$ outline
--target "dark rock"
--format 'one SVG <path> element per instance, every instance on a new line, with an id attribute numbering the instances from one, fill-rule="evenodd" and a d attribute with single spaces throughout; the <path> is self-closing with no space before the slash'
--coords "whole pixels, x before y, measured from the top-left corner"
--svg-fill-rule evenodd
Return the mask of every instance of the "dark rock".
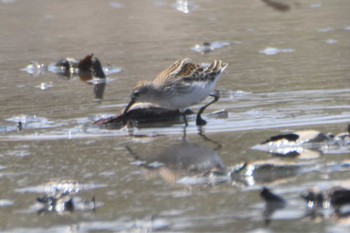
<path id="1" fill-rule="evenodd" d="M 79 71 L 92 71 L 93 63 L 92 58 L 94 54 L 89 54 L 91 55 L 88 55 L 81 60 L 79 61 L 78 65 Z"/>
<path id="2" fill-rule="evenodd" d="M 285 200 L 281 197 L 271 192 L 270 189 L 269 189 L 265 187 L 264 186 L 260 194 L 260 195 L 266 202 L 277 203 L 275 204 L 285 205 Z"/>
<path id="3" fill-rule="evenodd" d="M 261 198 L 265 201 L 265 209 L 263 213 L 264 220 L 266 225 L 267 225 L 271 222 L 271 218 L 275 211 L 279 210 L 284 208 L 286 204 L 286 201 L 281 197 L 271 192 L 268 188 L 264 187 L 260 193 Z"/>
<path id="4" fill-rule="evenodd" d="M 342 206 L 350 204 L 350 190 L 340 187 L 334 187 L 328 191 L 328 193 L 330 200 L 331 205 L 337 210 Z"/>
<path id="5" fill-rule="evenodd" d="M 106 78 L 106 76 L 103 70 L 101 63 L 97 57 L 95 57 L 95 59 L 92 64 L 93 69 L 94 73 L 95 76 L 99 78 Z"/>
<path id="6" fill-rule="evenodd" d="M 69 193 L 57 193 L 53 195 L 47 195 L 40 197 L 36 198 L 38 202 L 44 205 L 38 212 L 40 214 L 46 212 L 60 212 L 58 213 L 67 212 L 72 212 L 74 211 L 74 207 L 73 198 Z"/>
<path id="7" fill-rule="evenodd" d="M 313 190 L 307 190 L 309 191 L 305 191 L 301 196 L 306 202 L 307 206 L 307 208 L 312 209 L 319 208 L 323 208 L 325 200 L 325 196 L 321 192 Z"/>

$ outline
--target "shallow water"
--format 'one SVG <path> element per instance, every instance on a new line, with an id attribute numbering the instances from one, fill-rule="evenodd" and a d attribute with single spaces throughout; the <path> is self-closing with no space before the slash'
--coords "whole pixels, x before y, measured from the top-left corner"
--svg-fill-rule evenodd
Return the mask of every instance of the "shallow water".
<path id="1" fill-rule="evenodd" d="M 327 1 L 281 1 L 285 7 L 270 6 L 268 1 L 218 1 L 153 0 L 145 1 L 76 1 L 68 3 L 54 0 L 0 1 L 0 19 L 3 33 L 0 42 L 1 55 L 0 97 L 2 105 L 0 111 L 0 231 L 5 232 L 60 232 L 147 232 L 151 231 L 210 232 L 348 232 L 349 218 L 336 219 L 325 211 L 323 219 L 316 220 L 306 217 L 305 205 L 298 195 L 313 186 L 325 190 L 337 184 L 350 188 L 347 166 L 335 166 L 349 159 L 350 148 L 305 161 L 299 158 L 277 158 L 250 148 L 285 129 L 315 129 L 324 132 L 343 132 L 350 121 L 350 83 L 349 79 L 350 39 L 350 4 L 347 0 Z M 221 95 L 220 101 L 208 108 L 203 116 L 209 124 L 200 129 L 191 121 L 184 138 L 184 128 L 182 124 L 167 125 L 163 127 L 142 127 L 134 129 L 108 130 L 91 127 L 90 123 L 97 119 L 119 113 L 129 100 L 130 90 L 139 79 L 152 79 L 163 69 L 176 60 L 189 56 L 196 62 L 207 62 L 218 58 L 230 63 L 217 87 Z M 88 83 L 78 77 L 67 78 L 50 73 L 31 75 L 20 70 L 33 61 L 49 65 L 64 57 L 81 58 L 93 52 L 103 64 L 121 68 L 122 72 L 109 75 L 103 90 L 102 100 L 96 99 L 96 83 Z M 218 163 L 229 167 L 242 162 L 267 161 L 271 159 L 284 163 L 296 163 L 303 169 L 286 174 L 265 174 L 269 179 L 258 177 L 245 185 L 226 180 L 217 184 L 193 180 L 199 173 L 188 168 L 209 166 Z M 69 214 L 37 214 L 36 197 L 44 192 L 40 187 L 51 180 L 76 179 L 82 186 L 78 193 L 79 197 L 88 199 L 95 195 L 97 204 L 96 212 L 75 211 Z M 275 212 L 269 225 L 265 225 L 263 216 L 264 204 L 258 193 L 262 185 L 269 187 L 289 200 L 286 208 Z M 192 50 L 205 42 L 213 44 L 210 52 Z M 153 167 L 139 166 L 144 161 L 150 163 Z M 210 114 L 220 109 L 224 114 Z M 18 131 L 19 120 L 23 129 Z M 200 106 L 193 106 L 193 110 L 198 110 Z M 155 162 L 162 162 L 165 167 Z"/>

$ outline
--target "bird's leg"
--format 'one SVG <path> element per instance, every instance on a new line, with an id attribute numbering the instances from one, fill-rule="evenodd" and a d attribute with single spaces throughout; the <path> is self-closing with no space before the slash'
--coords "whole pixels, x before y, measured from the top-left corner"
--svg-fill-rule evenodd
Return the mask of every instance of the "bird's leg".
<path id="1" fill-rule="evenodd" d="M 207 123 L 203 118 L 202 120 L 201 115 L 208 106 L 218 101 L 219 100 L 219 96 L 217 92 L 213 93 L 208 96 L 210 96 L 214 98 L 212 101 L 201 107 L 197 114 L 196 121 L 196 125 L 198 126 L 202 126 L 206 124 Z"/>
<path id="2" fill-rule="evenodd" d="M 183 130 L 183 139 L 187 138 L 186 137 L 186 129 L 188 125 L 188 122 L 186 117 L 185 110 L 180 110 L 180 112 L 183 118 L 183 120 L 185 124 Z"/>
<path id="3" fill-rule="evenodd" d="M 181 114 L 183 118 L 185 125 L 186 128 L 188 126 L 188 122 L 186 116 L 185 111 L 181 111 Z"/>
<path id="4" fill-rule="evenodd" d="M 215 151 L 219 150 L 222 146 L 218 141 L 212 139 L 207 137 L 204 132 L 203 128 L 200 127 L 199 129 L 198 127 L 199 131 L 198 135 L 200 135 L 203 140 L 213 143 L 216 146 L 214 150 Z"/>

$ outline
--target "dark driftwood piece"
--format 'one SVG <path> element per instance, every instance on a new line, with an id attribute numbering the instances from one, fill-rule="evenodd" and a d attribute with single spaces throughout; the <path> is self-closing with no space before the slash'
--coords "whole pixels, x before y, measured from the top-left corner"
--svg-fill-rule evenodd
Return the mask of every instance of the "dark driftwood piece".
<path id="1" fill-rule="evenodd" d="M 172 123 L 178 123 L 182 122 L 183 118 L 181 112 L 178 110 L 170 110 L 157 107 L 153 106 L 149 104 L 141 104 L 135 107 L 134 107 L 124 114 L 117 116 L 113 116 L 108 118 L 100 119 L 94 122 L 94 125 L 104 128 L 111 129 L 118 129 L 123 127 L 130 122 L 136 122 L 140 125 L 141 124 L 153 124 L 157 123 L 161 124 Z M 194 113 L 189 109 L 185 111 L 185 115 L 189 115 Z"/>

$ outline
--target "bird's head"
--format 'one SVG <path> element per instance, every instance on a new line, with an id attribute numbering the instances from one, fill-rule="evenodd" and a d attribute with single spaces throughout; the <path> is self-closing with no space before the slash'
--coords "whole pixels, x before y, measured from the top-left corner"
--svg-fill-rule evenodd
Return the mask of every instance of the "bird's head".
<path id="1" fill-rule="evenodd" d="M 127 107 L 125 108 L 124 113 L 125 114 L 131 107 L 134 103 L 141 102 L 148 102 L 150 101 L 152 97 L 152 93 L 151 88 L 152 90 L 152 84 L 149 82 L 141 81 L 132 89 L 131 99 Z"/>

